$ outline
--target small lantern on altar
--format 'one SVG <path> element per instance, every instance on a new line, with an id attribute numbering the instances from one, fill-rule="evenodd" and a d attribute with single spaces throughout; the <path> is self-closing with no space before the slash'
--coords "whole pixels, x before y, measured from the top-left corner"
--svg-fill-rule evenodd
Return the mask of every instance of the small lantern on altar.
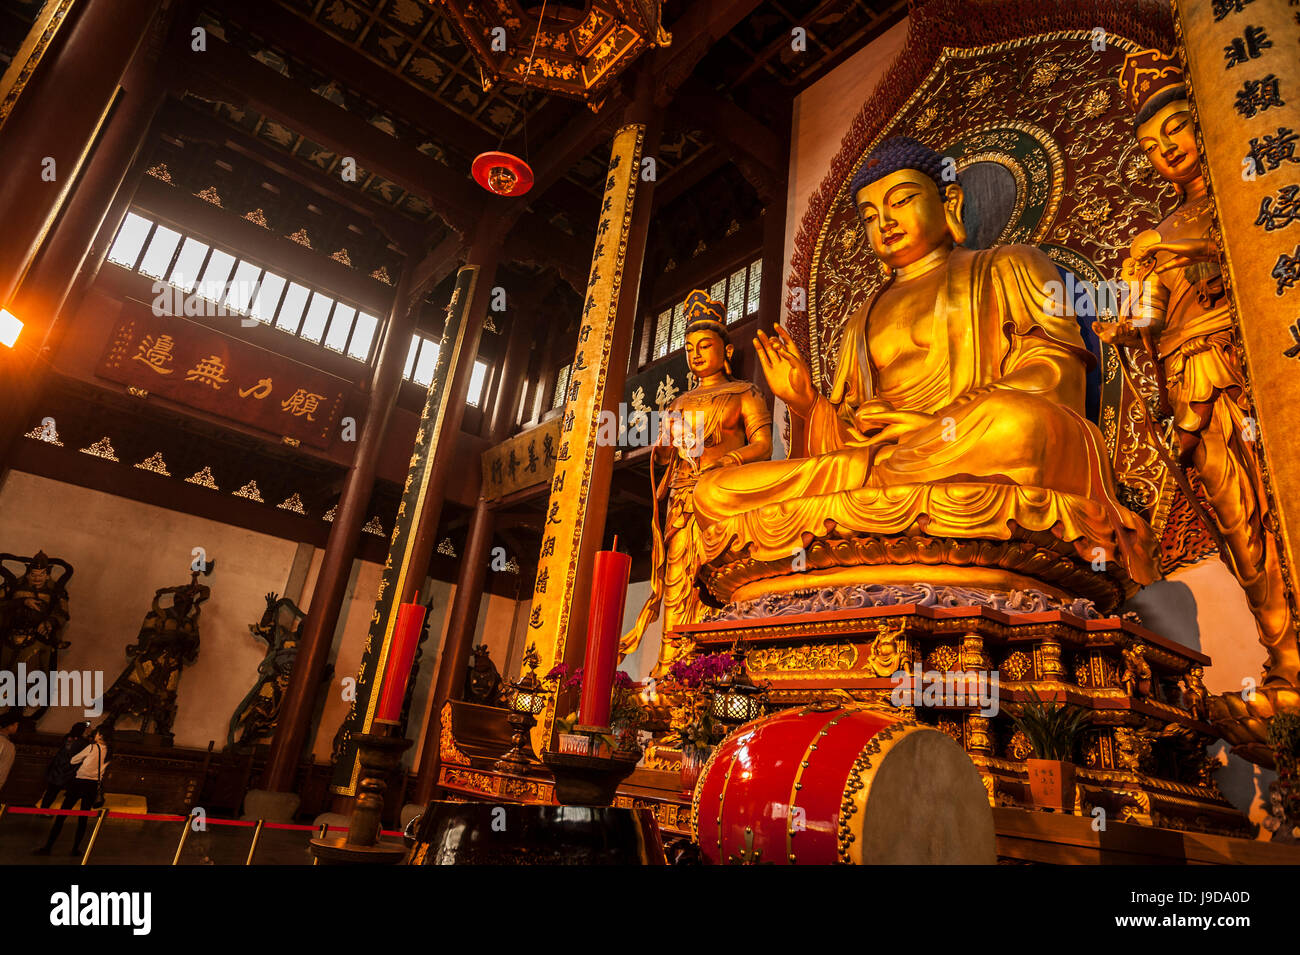
<path id="1" fill-rule="evenodd" d="M 522 774 L 540 763 L 532 750 L 530 735 L 532 729 L 536 724 L 536 717 L 544 710 L 549 693 L 535 671 L 540 660 L 535 645 L 529 645 L 523 661 L 528 667 L 528 671 L 521 679 L 509 684 L 510 697 L 508 703 L 510 714 L 508 721 L 513 729 L 512 749 L 495 763 L 497 769 Z"/>
<path id="2" fill-rule="evenodd" d="M 713 719 L 728 726 L 738 726 L 763 716 L 767 707 L 767 687 L 755 684 L 749 676 L 745 660 L 746 652 L 742 646 L 737 645 L 733 651 L 734 662 L 730 670 L 719 679 L 709 684 L 712 694 L 709 713 Z"/>

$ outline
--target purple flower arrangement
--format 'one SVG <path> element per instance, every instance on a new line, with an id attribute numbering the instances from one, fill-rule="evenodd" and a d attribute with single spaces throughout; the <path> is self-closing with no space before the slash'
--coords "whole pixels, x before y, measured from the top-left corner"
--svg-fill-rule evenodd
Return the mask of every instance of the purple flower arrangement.
<path id="1" fill-rule="evenodd" d="M 701 656 L 688 660 L 679 660 L 670 667 L 668 677 L 671 682 L 688 689 L 696 689 L 708 683 L 719 679 L 732 669 L 735 661 L 731 652 L 721 652 Z"/>

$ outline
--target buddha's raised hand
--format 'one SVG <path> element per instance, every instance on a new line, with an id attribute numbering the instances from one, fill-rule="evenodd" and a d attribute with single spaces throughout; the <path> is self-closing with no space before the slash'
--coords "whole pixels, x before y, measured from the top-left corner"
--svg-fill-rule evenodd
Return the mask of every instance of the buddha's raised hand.
<path id="1" fill-rule="evenodd" d="M 777 337 L 770 336 L 759 330 L 754 342 L 759 361 L 772 392 L 802 417 L 807 417 L 817 397 L 817 393 L 813 385 L 811 372 L 787 331 L 779 325 L 775 325 Z"/>

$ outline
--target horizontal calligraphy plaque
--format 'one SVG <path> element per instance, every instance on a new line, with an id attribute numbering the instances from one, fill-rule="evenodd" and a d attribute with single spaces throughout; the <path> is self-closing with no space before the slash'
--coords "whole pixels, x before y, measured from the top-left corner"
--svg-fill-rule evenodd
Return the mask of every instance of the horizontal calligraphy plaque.
<path id="1" fill-rule="evenodd" d="M 95 372 L 101 377 L 281 436 L 326 449 L 339 437 L 339 420 L 349 385 L 342 379 L 184 319 L 136 311 L 118 320 Z"/>

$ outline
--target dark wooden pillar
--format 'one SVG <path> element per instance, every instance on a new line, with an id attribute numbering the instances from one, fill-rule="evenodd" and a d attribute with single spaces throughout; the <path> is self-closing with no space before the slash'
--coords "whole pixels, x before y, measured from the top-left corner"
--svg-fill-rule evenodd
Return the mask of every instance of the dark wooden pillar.
<path id="1" fill-rule="evenodd" d="M 93 273 L 97 266 L 95 245 L 105 246 L 97 252 L 101 260 L 117 224 L 125 213 L 136 177 L 129 174 L 146 145 L 152 120 L 164 97 L 160 86 L 138 92 L 121 103 L 90 160 L 54 230 L 22 282 L 9 309 L 26 321 L 20 352 L 22 358 L 8 384 L 14 391 L 0 418 L 0 474 L 6 469 L 15 441 L 36 418 L 35 408 L 59 334 L 58 318 L 65 306 L 73 308 L 79 299 L 73 288 L 84 290 L 89 285 L 82 271 Z M 107 230 L 107 239 L 96 238 Z M 115 220 L 113 209 L 121 209 Z"/>
<path id="2" fill-rule="evenodd" d="M 408 259 L 399 278 L 380 355 L 375 367 L 365 420 L 361 429 L 355 456 L 346 478 L 304 624 L 295 666 L 283 701 L 280 719 L 273 737 L 262 788 L 276 793 L 292 790 L 296 767 L 307 740 L 316 694 L 332 644 L 375 479 L 377 459 L 396 398 L 418 310 L 410 300 L 412 262 Z"/>
<path id="3" fill-rule="evenodd" d="M 165 96 L 157 74 L 157 47 L 146 43 L 134 48 L 129 41 L 139 39 L 117 35 L 117 42 L 132 59 L 125 76 L 119 71 L 104 79 L 112 82 L 88 85 L 87 100 L 102 92 L 101 114 L 77 127 L 78 110 L 68 103 L 51 104 L 49 97 L 67 81 L 50 71 L 71 72 L 65 47 L 49 53 L 0 134 L 0 146 L 11 171 L 0 181 L 0 208 L 5 209 L 6 225 L 0 232 L 0 274 L 7 290 L 0 303 L 26 324 L 15 348 L 0 357 L 0 474 L 6 470 L 14 442 L 31 421 L 50 353 L 50 333 L 113 205 L 123 193 L 127 176 L 147 141 L 150 124 Z M 95 1 L 73 23 L 64 25 L 67 44 L 84 51 L 86 39 L 79 25 L 86 16 L 92 26 L 102 18 L 106 4 Z M 41 162 L 46 155 L 55 159 L 55 182 L 41 180 Z M 30 119 L 43 108 L 49 110 L 34 131 Z M 123 4 L 123 11 L 129 14 L 141 3 Z M 117 57 L 110 57 L 106 69 L 116 69 Z"/>
<path id="4" fill-rule="evenodd" d="M 477 624 L 495 526 L 495 516 L 485 500 L 480 496 L 475 508 L 449 614 L 447 632 L 440 660 L 424 737 L 413 800 L 418 804 L 427 803 L 433 796 L 440 765 L 441 711 L 448 699 L 459 699 Z M 515 316 L 511 322 L 512 335 L 502 367 L 501 382 L 493 412 L 490 439 L 495 444 L 505 439 L 513 426 L 523 387 L 523 373 L 530 344 L 528 336 L 522 333 L 523 316 Z"/>
<path id="5" fill-rule="evenodd" d="M 0 303 L 9 303 L 61 211 L 97 137 L 105 127 L 129 62 L 157 19 L 162 0 L 82 0 L 72 9 L 71 22 L 64 23 L 0 130 L 0 152 L 5 156 L 6 174 L 0 178 L 0 207 L 6 220 L 0 232 Z M 47 157 L 54 160 L 55 181 L 46 181 L 42 175 Z"/>
<path id="6" fill-rule="evenodd" d="M 492 219 L 484 219 L 472 237 L 466 265 L 479 267 L 479 277 L 466 314 L 466 338 L 460 361 L 450 370 L 450 396 L 445 419 L 441 424 L 442 433 L 450 437 L 449 446 L 434 457 L 425 507 L 421 510 L 405 578 L 411 582 L 415 592 L 402 595 L 402 600 L 415 600 L 424 583 L 434 547 L 449 477 L 453 469 L 465 466 L 455 453 L 455 446 L 461 431 L 470 378 L 478 351 L 496 273 L 502 237 L 501 223 Z"/>
<path id="7" fill-rule="evenodd" d="M 474 512 L 449 614 L 447 637 L 440 660 L 419 763 L 413 801 L 421 805 L 428 803 L 433 797 L 440 767 L 441 711 L 447 700 L 461 698 L 461 682 L 466 672 L 488 566 L 495 523 L 494 514 L 480 497 Z"/>
<path id="8" fill-rule="evenodd" d="M 510 338 L 503 360 L 496 402 L 492 411 L 489 435 L 491 442 L 497 443 L 507 438 L 517 422 L 527 369 L 529 352 L 533 343 L 523 315 L 516 315 L 511 318 L 509 332 Z"/>

